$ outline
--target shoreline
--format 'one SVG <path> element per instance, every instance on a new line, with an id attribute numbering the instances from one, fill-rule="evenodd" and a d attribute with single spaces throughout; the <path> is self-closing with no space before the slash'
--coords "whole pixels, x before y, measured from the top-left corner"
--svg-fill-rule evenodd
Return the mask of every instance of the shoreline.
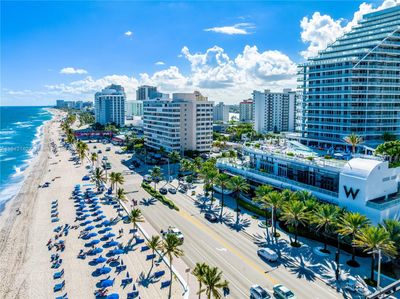
<path id="1" fill-rule="evenodd" d="M 28 166 L 24 171 L 24 179 L 19 183 L 20 187 L 17 193 L 5 203 L 3 211 L 0 212 L 0 292 L 3 298 L 7 298 L 8 294 L 14 292 L 13 287 L 16 283 L 16 276 L 19 269 L 25 261 L 25 257 L 27 253 L 27 242 L 31 233 L 29 225 L 25 226 L 25 222 L 29 223 L 33 220 L 36 213 L 35 207 L 38 200 L 38 187 L 47 171 L 48 165 L 50 130 L 51 125 L 57 120 L 57 115 L 53 113 L 52 119 L 43 123 L 43 133 L 41 139 L 41 147 L 36 157 L 33 158 Z M 22 212 L 19 216 L 16 212 L 17 208 Z"/>
<path id="2" fill-rule="evenodd" d="M 17 197 L 26 181 L 33 167 L 39 158 L 43 150 L 45 137 L 45 128 L 47 124 L 48 124 L 56 118 L 55 111 L 52 111 L 52 108 L 45 108 L 45 110 L 51 114 L 51 119 L 43 121 L 41 125 L 36 128 L 36 133 L 31 143 L 31 148 L 27 153 L 32 156 L 26 159 L 21 162 L 24 162 L 15 169 L 23 169 L 20 172 L 16 171 L 7 179 L 12 182 L 4 184 L 4 188 L 0 194 L 4 192 L 4 199 L 5 200 L 1 199 L 0 206 L 0 219 L 2 216 L 4 212 L 5 214 L 9 205 L 11 205 L 13 200 Z M 14 176 L 20 176 L 21 178 L 13 183 Z M 37 145 L 39 145 L 39 149 L 37 149 Z"/>

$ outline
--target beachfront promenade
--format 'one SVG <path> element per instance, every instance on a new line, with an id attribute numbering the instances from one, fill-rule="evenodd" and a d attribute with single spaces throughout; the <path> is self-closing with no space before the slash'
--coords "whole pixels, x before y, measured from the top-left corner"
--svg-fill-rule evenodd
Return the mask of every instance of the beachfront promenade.
<path id="1" fill-rule="evenodd" d="M 55 298 L 64 296 L 70 298 L 95 298 L 95 290 L 107 289 L 107 294 L 118 294 L 120 298 L 127 298 L 129 293 L 134 298 L 167 298 L 168 290 L 166 283 L 169 279 L 169 271 L 167 265 L 156 257 L 153 269 L 149 272 L 151 266 L 150 251 L 142 248 L 145 244 L 133 239 L 132 225 L 118 218 L 118 203 L 105 199 L 101 193 L 90 199 L 85 196 L 86 188 L 95 188 L 91 181 L 82 182 L 82 177 L 87 174 L 86 163 L 81 165 L 71 161 L 71 151 L 62 146 L 59 139 L 61 132 L 57 121 L 46 124 L 42 151 L 39 157 L 33 162 L 31 171 L 23 186 L 19 195 L 8 205 L 0 218 L 1 231 L 0 238 L 0 298 Z M 172 298 L 182 298 L 183 288 L 174 278 L 172 290 Z M 76 185 L 80 185 L 81 194 L 73 194 Z M 50 182 L 49 188 L 37 188 L 45 182 Z M 95 261 L 98 257 L 105 257 L 105 262 Z M 109 284 L 113 284 L 106 288 L 101 287 Z M 143 240 L 143 234 L 138 239 Z M 155 273 L 161 276 L 155 278 Z M 18 208 L 22 213 L 17 213 Z"/>

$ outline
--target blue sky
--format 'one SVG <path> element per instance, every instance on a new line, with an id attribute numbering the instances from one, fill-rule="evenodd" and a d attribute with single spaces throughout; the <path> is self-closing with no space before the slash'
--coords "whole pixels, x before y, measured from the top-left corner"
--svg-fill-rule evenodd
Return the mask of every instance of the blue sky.
<path id="1" fill-rule="evenodd" d="M 129 99 L 133 100 L 135 87 L 142 83 L 157 84 L 163 92 L 199 90 L 213 100 L 233 103 L 249 97 L 253 89 L 267 89 L 277 90 L 287 87 L 295 87 L 296 64 L 311 56 L 349 28 L 349 23 L 356 22 L 361 13 L 393 5 L 396 0 L 374 1 L 324 1 L 195 1 L 191 2 L 123 1 L 66 1 L 39 2 L 1 1 L 1 105 L 40 105 L 53 104 L 56 99 L 92 99 L 95 91 L 110 83 L 119 83 L 125 86 Z"/>

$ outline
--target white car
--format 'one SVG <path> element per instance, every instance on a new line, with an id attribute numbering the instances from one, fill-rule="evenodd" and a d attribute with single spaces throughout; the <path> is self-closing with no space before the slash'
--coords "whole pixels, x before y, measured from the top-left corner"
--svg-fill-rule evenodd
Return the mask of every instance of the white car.
<path id="1" fill-rule="evenodd" d="M 174 235 L 182 242 L 184 241 L 184 237 L 183 234 L 178 228 L 170 226 L 166 231 L 161 231 L 162 235 L 164 236 L 169 234 L 173 234 Z"/>
<path id="2" fill-rule="evenodd" d="M 171 188 L 168 189 L 168 191 L 172 194 L 176 194 L 176 189 L 171 187 Z"/>
<path id="3" fill-rule="evenodd" d="M 250 298 L 253 299 L 267 299 L 271 298 L 271 296 L 266 289 L 265 289 L 258 285 L 254 285 L 250 287 Z"/>
<path id="4" fill-rule="evenodd" d="M 268 261 L 273 262 L 277 261 L 278 257 L 277 253 L 271 249 L 267 248 L 262 248 L 258 250 L 257 253 L 260 257 Z"/>

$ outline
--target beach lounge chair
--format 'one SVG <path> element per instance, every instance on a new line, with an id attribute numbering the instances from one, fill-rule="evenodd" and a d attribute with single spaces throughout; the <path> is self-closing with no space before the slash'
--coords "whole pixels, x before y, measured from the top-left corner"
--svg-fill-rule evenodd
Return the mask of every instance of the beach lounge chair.
<path id="1" fill-rule="evenodd" d="M 52 218 L 51 222 L 54 223 L 59 221 L 59 218 Z"/>
<path id="2" fill-rule="evenodd" d="M 64 269 L 61 270 L 61 271 L 54 273 L 53 278 L 54 279 L 59 279 L 63 277 L 64 273 Z"/>
<path id="3" fill-rule="evenodd" d="M 65 279 L 63 282 L 55 285 L 53 289 L 55 293 L 56 292 L 61 291 L 65 286 Z"/>
<path id="4" fill-rule="evenodd" d="M 158 278 L 164 275 L 165 273 L 165 271 L 163 270 L 159 271 L 158 271 L 154 273 L 154 277 L 157 278 Z"/>

